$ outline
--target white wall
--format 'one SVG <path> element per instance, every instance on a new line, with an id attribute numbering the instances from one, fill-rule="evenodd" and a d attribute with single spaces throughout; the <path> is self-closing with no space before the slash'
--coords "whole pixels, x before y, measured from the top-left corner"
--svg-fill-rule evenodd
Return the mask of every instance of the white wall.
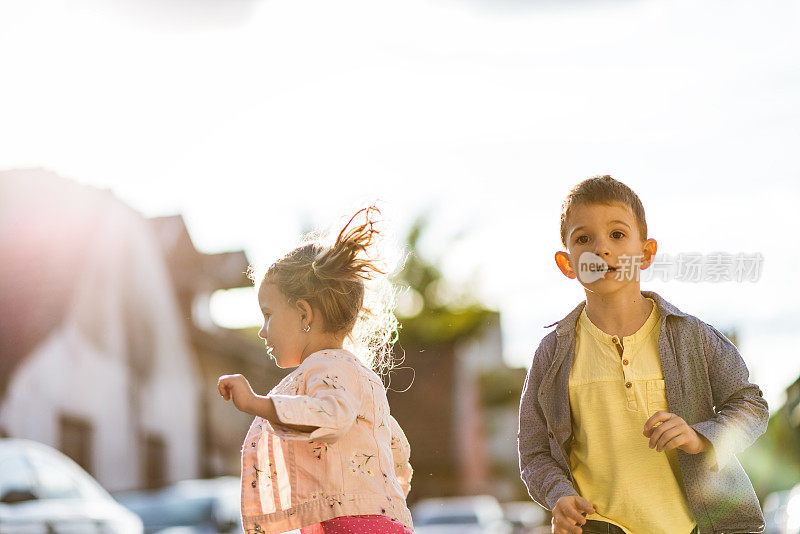
<path id="1" fill-rule="evenodd" d="M 138 458 L 130 432 L 126 396 L 127 370 L 121 360 L 101 353 L 83 338 L 74 328 L 69 326 L 56 331 L 29 356 L 15 375 L 0 413 L 3 425 L 12 436 L 32 439 L 55 447 L 59 446 L 58 419 L 62 413 L 89 420 L 94 428 L 93 459 L 93 474 L 109 491 L 131 487 L 131 481 L 138 481 L 138 463 L 129 460 Z"/>

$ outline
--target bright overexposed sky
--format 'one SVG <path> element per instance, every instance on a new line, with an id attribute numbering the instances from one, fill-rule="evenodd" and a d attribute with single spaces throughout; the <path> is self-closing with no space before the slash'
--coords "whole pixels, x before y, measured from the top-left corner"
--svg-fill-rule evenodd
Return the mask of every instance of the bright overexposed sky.
<path id="1" fill-rule="evenodd" d="M 402 0 L 295 0 L 30 0 L 0 3 L 0 169 L 42 166 L 79 182 L 107 188 L 146 215 L 183 213 L 197 247 L 208 252 L 245 248 L 252 262 L 266 265 L 294 244 L 302 227 L 329 224 L 369 202 L 379 199 L 401 233 L 418 214 L 428 213 L 432 226 L 422 248 L 441 262 L 453 287 L 473 287 L 485 303 L 502 311 L 506 359 L 517 366 L 527 364 L 547 325 L 564 315 L 583 297 L 580 288 L 560 275 L 554 265 L 560 203 L 572 185 L 589 176 L 607 172 L 631 185 L 645 203 L 650 231 L 664 253 L 761 253 L 765 259 L 759 282 L 691 283 L 673 281 L 647 284 L 686 311 L 738 335 L 745 359 L 774 409 L 783 399 L 783 389 L 800 374 L 799 252 L 795 229 L 800 195 L 800 31 L 800 5 L 795 1 L 687 0 Z M 233 296 L 216 304 L 221 322 L 258 320 L 256 308 Z"/>

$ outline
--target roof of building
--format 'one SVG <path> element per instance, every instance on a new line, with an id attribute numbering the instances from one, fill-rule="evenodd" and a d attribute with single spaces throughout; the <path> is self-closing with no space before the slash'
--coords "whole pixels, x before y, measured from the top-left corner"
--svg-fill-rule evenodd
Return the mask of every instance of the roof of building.
<path id="1" fill-rule="evenodd" d="M 197 250 L 190 236 L 184 220 L 181 214 L 161 217 L 150 218 L 150 222 L 165 252 L 174 283 L 181 290 L 211 292 L 216 290 L 250 286 L 251 282 L 246 275 L 249 263 L 244 251 L 235 251 L 219 253 L 204 253 Z"/>
<path id="2" fill-rule="evenodd" d="M 93 256 L 91 252 L 112 210 L 126 210 L 143 220 L 143 228 L 152 228 L 163 249 L 173 282 L 178 292 L 197 293 L 250 285 L 246 275 L 248 261 L 243 251 L 207 254 L 195 250 L 183 219 L 180 215 L 150 219 L 147 224 L 142 216 L 113 195 L 110 191 L 80 184 L 49 171 L 36 168 L 0 172 L 0 300 L 0 399 L 4 395 L 12 376 L 23 360 L 50 334 L 61 325 L 75 305 L 77 290 Z"/>
<path id="3" fill-rule="evenodd" d="M 0 172 L 0 296 L 0 394 L 4 393 L 12 373 L 28 353 L 60 323 L 71 302 L 95 231 L 103 215 L 103 204 L 117 200 L 108 192 L 80 185 L 41 168 Z"/>

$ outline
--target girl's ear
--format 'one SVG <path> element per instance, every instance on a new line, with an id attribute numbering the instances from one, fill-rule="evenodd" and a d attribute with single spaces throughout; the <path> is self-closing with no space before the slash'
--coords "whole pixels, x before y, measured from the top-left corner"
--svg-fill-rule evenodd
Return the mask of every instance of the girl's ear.
<path id="1" fill-rule="evenodd" d="M 569 253 L 565 251 L 558 251 L 555 255 L 555 261 L 559 269 L 565 276 L 571 279 L 575 279 L 577 276 L 574 270 L 571 265 Z"/>
<path id="2" fill-rule="evenodd" d="M 656 240 L 652 239 L 648 239 L 643 243 L 642 252 L 642 256 L 641 269 L 646 269 L 651 265 L 656 254 L 657 248 L 657 244 Z"/>
<path id="3" fill-rule="evenodd" d="M 314 318 L 314 313 L 313 309 L 308 301 L 304 299 L 298 299 L 295 304 L 296 309 L 299 315 L 301 323 L 301 327 L 304 331 L 309 328 Z"/>

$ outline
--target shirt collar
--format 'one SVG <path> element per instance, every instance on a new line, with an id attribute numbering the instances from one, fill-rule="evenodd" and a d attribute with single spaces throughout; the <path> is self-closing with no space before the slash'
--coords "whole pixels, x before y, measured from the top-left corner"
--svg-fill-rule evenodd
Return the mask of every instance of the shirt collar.
<path id="1" fill-rule="evenodd" d="M 559 321 L 548 326 L 556 326 L 556 333 L 559 338 L 566 333 L 572 332 L 574 334 L 578 319 L 585 308 L 585 301 L 583 301 L 566 316 Z M 658 308 L 659 314 L 661 315 L 662 321 L 671 315 L 683 317 L 689 316 L 654 292 L 646 291 L 642 291 L 642 295 L 653 300 Z"/>
<path id="2" fill-rule="evenodd" d="M 622 337 L 622 342 L 625 347 L 636 347 L 649 336 L 660 319 L 660 313 L 652 298 L 647 297 L 653 304 L 651 311 L 648 317 L 641 327 L 634 333 L 628 336 Z M 610 345 L 614 343 L 614 339 L 618 337 L 607 333 L 595 325 L 588 317 L 584 308 L 579 317 L 577 328 L 582 328 L 599 341 Z"/>

